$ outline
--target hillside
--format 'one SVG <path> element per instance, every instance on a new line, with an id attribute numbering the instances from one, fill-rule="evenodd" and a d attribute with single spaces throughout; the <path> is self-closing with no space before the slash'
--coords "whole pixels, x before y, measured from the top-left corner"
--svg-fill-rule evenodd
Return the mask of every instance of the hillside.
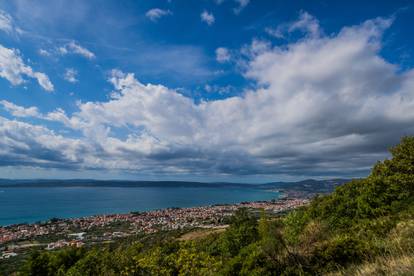
<path id="1" fill-rule="evenodd" d="M 274 182 L 263 184 L 258 186 L 263 189 L 268 189 L 277 190 L 284 193 L 287 197 L 300 197 L 311 198 L 319 194 L 325 194 L 333 192 L 335 189 L 337 187 L 351 181 L 351 179 L 331 179 L 323 180 L 307 179 L 302 181 L 294 182 Z"/>
<path id="2" fill-rule="evenodd" d="M 339 187 L 331 194 L 315 198 L 310 205 L 281 217 L 271 218 L 263 212 L 259 220 L 245 209 L 240 209 L 231 220 L 230 225 L 224 232 L 193 240 L 179 241 L 173 236 L 160 236 L 114 246 L 84 249 L 70 249 L 54 252 L 35 252 L 21 269 L 21 275 L 229 275 L 412 275 L 414 271 L 414 137 L 404 137 L 399 144 L 391 149 L 392 159 L 376 163 L 369 176 L 363 179 L 354 180 Z"/>

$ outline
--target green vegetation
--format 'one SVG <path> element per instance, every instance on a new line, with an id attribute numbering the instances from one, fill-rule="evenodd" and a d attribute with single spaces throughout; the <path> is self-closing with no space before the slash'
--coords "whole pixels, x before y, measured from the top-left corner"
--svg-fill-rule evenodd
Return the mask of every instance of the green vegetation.
<path id="1" fill-rule="evenodd" d="M 404 137 L 400 144 L 391 149 L 392 159 L 377 163 L 367 178 L 353 181 L 339 187 L 330 195 L 315 198 L 308 207 L 299 209 L 279 218 L 268 218 L 264 212 L 258 220 L 245 209 L 240 209 L 231 220 L 230 225 L 225 231 L 194 240 L 180 241 L 170 238 L 136 242 L 128 245 L 120 245 L 115 248 L 67 249 L 56 252 L 35 252 L 21 268 L 20 275 L 262 275 L 405 275 L 414 275 L 414 137 Z"/>

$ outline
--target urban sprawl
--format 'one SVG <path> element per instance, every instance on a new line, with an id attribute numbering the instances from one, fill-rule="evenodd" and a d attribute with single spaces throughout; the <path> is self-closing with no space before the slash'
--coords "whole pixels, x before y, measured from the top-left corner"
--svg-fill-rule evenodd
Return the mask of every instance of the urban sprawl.
<path id="1" fill-rule="evenodd" d="M 255 210 L 263 209 L 267 212 L 277 214 L 308 204 L 308 199 L 294 198 L 288 198 L 281 200 L 250 202 L 245 202 L 237 204 L 187 208 L 171 208 L 146 212 L 134 212 L 126 214 L 102 215 L 70 219 L 53 219 L 43 223 L 23 224 L 0 227 L 0 259 L 15 257 L 26 249 L 33 247 L 42 247 L 47 250 L 52 250 L 68 246 L 80 247 L 88 243 L 93 244 L 110 241 L 143 233 L 154 233 L 160 231 L 164 231 L 181 229 L 225 227 L 226 221 L 236 210 L 243 207 Z"/>

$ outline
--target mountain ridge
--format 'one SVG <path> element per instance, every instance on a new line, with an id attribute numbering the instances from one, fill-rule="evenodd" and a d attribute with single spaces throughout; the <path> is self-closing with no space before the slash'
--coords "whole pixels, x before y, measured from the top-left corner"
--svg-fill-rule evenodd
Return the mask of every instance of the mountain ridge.
<path id="1" fill-rule="evenodd" d="M 313 192 L 331 192 L 338 186 L 353 180 L 349 179 L 336 178 L 336 179 L 317 180 L 313 179 L 307 179 L 299 181 L 294 181 L 290 182 L 284 181 L 270 182 L 261 184 L 257 184 L 230 182 L 209 182 L 187 181 L 146 181 L 124 180 L 106 180 L 84 179 L 0 179 L 0 187 L 7 188 L 14 188 L 19 187 L 23 188 L 32 187 L 123 187 L 127 188 L 140 187 L 160 187 L 171 188 L 175 187 L 202 188 L 214 187 L 241 188 L 291 190 Z"/>

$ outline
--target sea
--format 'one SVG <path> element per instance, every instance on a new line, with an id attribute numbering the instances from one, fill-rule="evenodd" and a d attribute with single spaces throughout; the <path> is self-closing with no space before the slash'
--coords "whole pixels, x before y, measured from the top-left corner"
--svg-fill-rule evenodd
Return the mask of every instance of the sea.
<path id="1" fill-rule="evenodd" d="M 24 223 L 33 223 L 41 221 L 46 221 L 52 218 L 73 218 L 104 214 L 127 213 L 135 211 L 146 211 L 174 207 L 187 207 L 204 206 L 216 204 L 232 204 L 247 201 L 256 201 L 277 199 L 281 195 L 277 192 L 261 189 L 234 187 L 120 187 L 57 187 L 16 187 L 10 186 L 0 187 L 0 226 Z"/>

